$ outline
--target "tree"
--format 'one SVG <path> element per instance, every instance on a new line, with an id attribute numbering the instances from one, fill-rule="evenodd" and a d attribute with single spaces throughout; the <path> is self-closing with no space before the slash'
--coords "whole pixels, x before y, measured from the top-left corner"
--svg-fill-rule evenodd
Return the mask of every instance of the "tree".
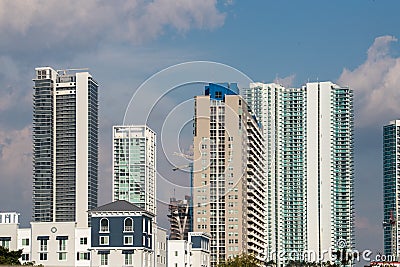
<path id="1" fill-rule="evenodd" d="M 13 251 L 9 251 L 9 249 L 2 246 L 0 246 L 0 265 L 21 265 L 21 264 L 19 260 L 22 254 L 22 250 Z"/>
<path id="2" fill-rule="evenodd" d="M 253 255 L 249 254 L 243 254 L 230 258 L 229 259 L 218 264 L 218 267 L 256 267 L 264 265 L 262 263 L 262 262 L 255 258 Z"/>

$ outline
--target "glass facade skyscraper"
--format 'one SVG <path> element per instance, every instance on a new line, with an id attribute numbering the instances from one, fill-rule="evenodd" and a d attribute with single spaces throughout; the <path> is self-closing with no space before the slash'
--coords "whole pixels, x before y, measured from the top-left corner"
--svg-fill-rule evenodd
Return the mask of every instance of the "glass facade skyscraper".
<path id="1" fill-rule="evenodd" d="M 97 206 L 98 170 L 98 84 L 87 71 L 56 71 L 49 67 L 35 68 L 36 74 L 34 81 L 33 110 L 33 222 L 58 222 L 75 221 L 80 226 L 86 226 L 88 222 L 87 211 Z"/>
<path id="2" fill-rule="evenodd" d="M 241 93 L 262 125 L 266 148 L 267 196 L 267 247 L 274 260 L 281 264 L 288 259 L 278 257 L 279 252 L 290 253 L 294 251 L 300 252 L 311 251 L 315 253 L 308 261 L 314 261 L 321 257 L 324 250 L 344 248 L 354 248 L 354 211 L 353 202 L 354 198 L 353 143 L 353 91 L 349 88 L 339 86 L 330 82 L 306 83 L 302 88 L 286 88 L 277 84 L 252 83 L 249 88 L 243 89 Z"/>
<path id="3" fill-rule="evenodd" d="M 120 200 L 126 200 L 154 214 L 156 214 L 156 133 L 147 126 L 127 125 L 113 127 L 113 201 Z"/>
<path id="4" fill-rule="evenodd" d="M 383 127 L 383 184 L 384 206 L 384 217 L 383 221 L 384 231 L 384 255 L 389 255 L 396 256 L 400 255 L 399 246 L 399 234 L 397 225 L 400 218 L 399 215 L 399 206 L 398 202 L 400 189 L 400 174 L 398 162 L 400 154 L 400 120 L 394 120 Z"/>

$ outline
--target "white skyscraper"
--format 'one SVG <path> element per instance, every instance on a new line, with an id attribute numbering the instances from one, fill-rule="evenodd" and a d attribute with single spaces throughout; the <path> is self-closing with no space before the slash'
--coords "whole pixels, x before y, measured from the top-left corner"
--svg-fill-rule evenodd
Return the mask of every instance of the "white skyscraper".
<path id="1" fill-rule="evenodd" d="M 120 200 L 125 200 L 135 204 L 140 207 L 156 215 L 156 133 L 147 126 L 137 126 L 129 125 L 127 126 L 113 126 L 113 201 Z"/>
<path id="2" fill-rule="evenodd" d="M 313 261 L 322 254 L 325 249 L 354 248 L 354 216 L 353 201 L 354 197 L 353 186 L 354 182 L 353 161 L 353 93 L 351 89 L 327 82 L 308 83 L 300 88 L 285 88 L 277 84 L 252 83 L 248 89 L 244 89 L 241 93 L 263 126 L 267 155 L 266 159 L 268 195 L 267 211 L 268 225 L 268 248 L 270 252 L 296 252 L 315 251 L 314 258 L 307 259 Z M 279 259 L 275 253 L 273 259 L 281 262 L 286 259 Z"/>
<path id="3" fill-rule="evenodd" d="M 35 69 L 33 104 L 34 108 L 33 115 L 33 222 L 77 222 L 78 227 L 85 227 L 88 223 L 88 215 L 87 211 L 97 206 L 98 168 L 98 84 L 87 71 L 71 70 L 56 71 L 49 67 L 41 67 Z"/>

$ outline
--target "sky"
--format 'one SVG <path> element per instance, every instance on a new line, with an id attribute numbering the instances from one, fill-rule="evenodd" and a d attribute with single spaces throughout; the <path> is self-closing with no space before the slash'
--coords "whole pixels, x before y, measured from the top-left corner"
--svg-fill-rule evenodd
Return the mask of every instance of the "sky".
<path id="1" fill-rule="evenodd" d="M 398 40 L 400 33 L 399 2 L 386 0 L 374 1 L 365 0 L 343 1 L 266 1 L 208 0 L 100 1 L 0 0 L 0 173 L 1 177 L 0 196 L 0 210 L 21 212 L 21 226 L 28 226 L 31 216 L 32 180 L 32 90 L 35 67 L 50 66 L 55 69 L 88 68 L 99 84 L 99 128 L 100 134 L 99 157 L 99 205 L 111 201 L 111 125 L 122 124 L 129 101 L 142 83 L 154 74 L 172 65 L 190 61 L 209 61 L 221 63 L 237 69 L 236 73 L 219 72 L 219 64 L 213 64 L 206 78 L 220 79 L 230 77 L 249 78 L 254 81 L 267 82 L 279 81 L 287 86 L 298 87 L 308 81 L 331 81 L 354 89 L 355 127 L 355 194 L 356 248 L 382 252 L 382 126 L 400 116 L 400 48 Z M 192 90 L 174 91 L 157 103 L 158 111 L 147 116 L 150 124 L 167 118 L 160 115 L 164 109 L 180 114 L 176 99 L 180 99 L 179 106 L 189 110 L 193 95 L 201 90 L 199 84 L 186 86 Z M 188 143 L 191 130 L 189 115 L 185 115 L 184 126 L 176 143 Z M 159 171 L 170 177 L 188 175 L 173 173 L 169 164 L 159 163 Z M 129 107 L 139 118 L 146 101 L 141 101 L 138 105 Z M 159 189 L 159 194 L 168 198 L 174 191 Z M 163 227 L 168 228 L 167 220 L 163 217 L 158 220 Z M 147 86 L 146 96 L 152 96 L 152 88 Z M 165 206 L 159 205 L 160 213 L 165 213 Z"/>

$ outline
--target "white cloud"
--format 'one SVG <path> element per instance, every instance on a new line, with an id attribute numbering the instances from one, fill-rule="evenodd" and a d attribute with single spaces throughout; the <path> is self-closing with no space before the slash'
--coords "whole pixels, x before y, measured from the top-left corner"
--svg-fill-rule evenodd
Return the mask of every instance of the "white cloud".
<path id="1" fill-rule="evenodd" d="M 392 36 L 382 36 L 376 38 L 374 42 L 368 50 L 366 61 L 353 70 L 344 69 L 338 81 L 342 85 L 347 85 L 354 89 L 355 94 L 356 126 L 364 127 L 374 125 L 382 125 L 388 122 L 388 120 L 400 118 L 400 57 L 395 57 L 390 54 L 390 44 L 398 40 Z"/>
<path id="2" fill-rule="evenodd" d="M 292 74 L 288 76 L 282 78 L 278 77 L 274 80 L 274 83 L 277 83 L 282 85 L 287 88 L 288 88 L 292 87 L 296 76 L 295 74 Z"/>
<path id="3" fill-rule="evenodd" d="M 142 0 L 124 1 L 102 1 L 90 0 L 80 1 L 76 0 L 66 1 L 36 0 L 16 1 L 2 0 L 0 4 L 0 33 L 33 38 L 44 37 L 41 44 L 46 45 L 63 41 L 71 42 L 76 41 L 83 41 L 96 43 L 103 38 L 122 40 L 137 42 L 155 38 L 162 33 L 166 28 L 170 27 L 181 32 L 186 32 L 192 28 L 205 29 L 211 29 L 223 25 L 225 17 L 216 7 L 216 0 L 178 0 L 174 1 L 162 0 L 146 1 Z"/>

